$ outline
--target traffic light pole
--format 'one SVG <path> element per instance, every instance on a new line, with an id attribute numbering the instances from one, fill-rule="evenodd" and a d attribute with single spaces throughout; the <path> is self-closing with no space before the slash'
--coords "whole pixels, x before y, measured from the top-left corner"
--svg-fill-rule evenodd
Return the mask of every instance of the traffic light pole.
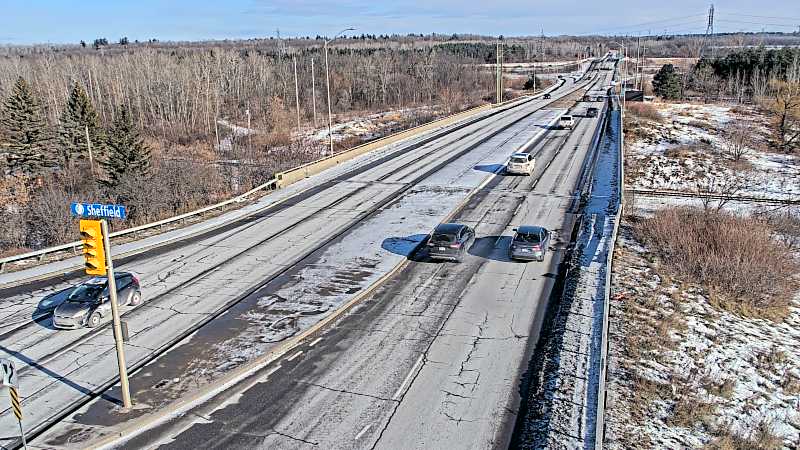
<path id="1" fill-rule="evenodd" d="M 129 409 L 132 405 L 130 394 L 126 364 L 124 354 L 124 349 L 119 310 L 117 300 L 117 292 L 112 259 L 111 256 L 109 235 L 107 222 L 101 219 L 102 232 L 107 270 L 107 274 L 109 294 L 109 300 L 111 305 L 113 324 L 113 330 L 116 347 L 119 370 L 123 404 L 124 408 Z"/>

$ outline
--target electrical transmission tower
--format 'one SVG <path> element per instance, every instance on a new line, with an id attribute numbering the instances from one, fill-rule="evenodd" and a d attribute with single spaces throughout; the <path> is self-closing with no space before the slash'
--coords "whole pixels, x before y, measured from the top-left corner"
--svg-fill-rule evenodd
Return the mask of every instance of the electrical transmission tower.
<path id="1" fill-rule="evenodd" d="M 538 49 L 537 53 L 543 60 L 544 50 L 544 44 L 545 36 L 542 27 L 541 34 L 538 44 Z"/>
<path id="2" fill-rule="evenodd" d="M 700 56 L 702 59 L 704 47 L 709 46 L 711 49 L 711 56 L 713 60 L 714 54 L 714 49 L 712 40 L 714 33 L 714 6 L 712 2 L 709 9 L 707 27 L 702 48 L 701 46 Z"/>

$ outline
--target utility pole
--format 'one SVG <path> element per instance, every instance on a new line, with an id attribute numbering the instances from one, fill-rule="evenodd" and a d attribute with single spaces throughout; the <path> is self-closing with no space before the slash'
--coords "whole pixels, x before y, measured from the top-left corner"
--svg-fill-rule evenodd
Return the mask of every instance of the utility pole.
<path id="1" fill-rule="evenodd" d="M 110 305 L 112 310 L 113 330 L 116 347 L 123 405 L 124 409 L 130 409 L 132 405 L 129 386 L 127 370 L 124 353 L 123 337 L 121 327 L 119 309 L 117 301 L 117 291 L 116 287 L 113 263 L 111 257 L 111 251 L 108 227 L 106 220 L 100 220 L 105 253 Z"/>
<path id="2" fill-rule="evenodd" d="M 637 57 L 634 76 L 634 89 L 637 89 L 637 85 L 640 63 L 640 38 L 641 37 L 637 36 L 637 44 L 636 59 Z"/>
<path id="3" fill-rule="evenodd" d="M 643 60 L 641 68 L 640 66 L 639 77 L 639 88 L 643 93 L 643 63 L 646 59 L 645 56 L 647 48 L 647 46 L 643 44 L 642 49 L 642 60 Z"/>
<path id="4" fill-rule="evenodd" d="M 87 145 L 88 155 L 90 166 L 90 170 L 92 174 L 92 176 L 95 176 L 95 172 L 93 162 L 93 158 L 91 142 L 88 127 L 88 125 L 85 125 L 85 133 Z"/>
<path id="5" fill-rule="evenodd" d="M 312 106 L 313 112 L 314 128 L 318 127 L 317 126 L 317 114 L 316 109 L 315 80 L 314 63 L 314 59 L 312 56 L 311 61 L 312 87 Z"/>
<path id="6" fill-rule="evenodd" d="M 324 48 L 325 59 L 326 77 L 327 100 L 328 114 L 328 125 L 330 149 L 330 154 L 334 154 L 334 148 L 332 130 L 332 115 L 331 108 L 330 85 L 328 55 L 328 44 L 338 38 L 343 32 L 356 30 L 353 28 L 348 28 L 339 32 L 333 39 L 325 41 Z"/>
<path id="7" fill-rule="evenodd" d="M 248 151 L 252 151 L 252 139 L 251 116 L 249 108 L 247 108 L 245 112 L 247 117 L 248 141 Z"/>
<path id="8" fill-rule="evenodd" d="M 299 103 L 299 91 L 297 71 L 296 57 L 293 55 L 294 78 L 295 84 L 296 109 L 298 134 L 300 134 L 301 130 L 301 125 Z"/>
<path id="9" fill-rule="evenodd" d="M 500 70 L 500 60 L 501 56 L 500 44 L 499 39 L 496 45 L 496 104 L 500 104 L 501 100 L 500 83 L 501 75 Z"/>

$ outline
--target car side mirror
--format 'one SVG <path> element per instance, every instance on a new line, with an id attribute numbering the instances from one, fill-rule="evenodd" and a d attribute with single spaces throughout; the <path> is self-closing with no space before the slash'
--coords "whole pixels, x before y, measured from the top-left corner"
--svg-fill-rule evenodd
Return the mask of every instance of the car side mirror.
<path id="1" fill-rule="evenodd" d="M 519 230 L 517 228 L 513 228 L 512 230 L 513 232 L 517 232 Z"/>

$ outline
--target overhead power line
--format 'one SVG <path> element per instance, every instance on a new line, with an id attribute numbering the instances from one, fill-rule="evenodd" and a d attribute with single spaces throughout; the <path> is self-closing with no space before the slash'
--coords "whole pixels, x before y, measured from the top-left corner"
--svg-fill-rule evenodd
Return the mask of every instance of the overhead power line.
<path id="1" fill-rule="evenodd" d="M 753 22 L 737 20 L 727 19 L 717 19 L 719 22 L 741 24 L 745 24 L 763 26 L 783 27 L 795 29 L 798 26 L 795 24 L 790 25 L 790 24 L 767 23 L 765 22 Z"/>
<path id="2" fill-rule="evenodd" d="M 613 32 L 620 32 L 617 34 L 634 33 L 641 31 L 647 32 L 648 28 L 661 28 L 668 24 L 667 26 L 684 26 L 693 22 L 705 22 L 705 13 L 691 15 L 644 22 L 626 25 L 621 25 L 611 28 L 595 30 L 580 34 L 584 35 L 599 34 L 610 34 Z M 687 22 L 686 19 L 695 19 L 697 20 Z M 679 23 L 667 24 L 670 22 L 677 22 Z M 653 25 L 650 27 L 647 25 Z"/>
<path id="3" fill-rule="evenodd" d="M 737 16 L 746 17 L 757 18 L 774 19 L 781 20 L 800 21 L 800 18 L 799 18 L 772 16 L 754 15 L 750 14 L 730 13 L 725 13 L 725 15 Z"/>

